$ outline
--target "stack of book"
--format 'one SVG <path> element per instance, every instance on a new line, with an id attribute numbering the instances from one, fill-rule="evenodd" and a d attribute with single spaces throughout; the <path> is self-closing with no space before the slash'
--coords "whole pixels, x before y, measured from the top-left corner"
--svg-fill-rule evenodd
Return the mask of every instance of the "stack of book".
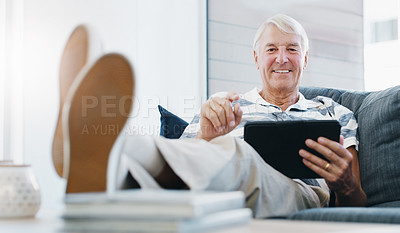
<path id="1" fill-rule="evenodd" d="M 229 192 L 201 192 L 182 190 L 183 191 L 171 190 L 131 190 L 129 191 L 119 191 L 113 194 L 101 193 L 89 193 L 67 194 L 65 199 L 66 205 L 62 217 L 64 220 L 63 231 L 70 232 L 202 232 L 224 227 L 247 223 L 251 219 L 252 214 L 250 209 L 244 208 L 245 200 L 243 193 L 239 191 Z"/>

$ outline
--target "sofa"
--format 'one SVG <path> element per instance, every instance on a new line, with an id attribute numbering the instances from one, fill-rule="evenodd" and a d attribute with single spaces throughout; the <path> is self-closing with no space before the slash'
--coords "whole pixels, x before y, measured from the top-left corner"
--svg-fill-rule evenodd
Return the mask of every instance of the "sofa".
<path id="1" fill-rule="evenodd" d="M 360 141 L 358 154 L 359 158 L 361 181 L 362 186 L 367 196 L 367 207 L 340 207 L 318 208 L 303 210 L 286 217 L 289 219 L 298 220 L 335 221 L 356 222 L 387 223 L 400 224 L 400 86 L 396 86 L 385 90 L 373 92 L 352 91 L 330 88 L 308 87 L 301 87 L 300 92 L 308 99 L 318 96 L 327 96 L 353 111 L 359 124 L 358 135 Z M 174 114 L 159 106 L 161 123 L 161 128 L 160 135 L 169 138 L 178 138 L 182 133 L 188 123 L 184 121 Z"/>

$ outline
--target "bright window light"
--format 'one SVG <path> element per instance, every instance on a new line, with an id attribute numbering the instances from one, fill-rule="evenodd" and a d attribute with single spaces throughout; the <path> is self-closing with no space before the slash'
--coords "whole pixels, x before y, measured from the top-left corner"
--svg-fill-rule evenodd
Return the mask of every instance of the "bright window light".
<path id="1" fill-rule="evenodd" d="M 381 90 L 398 85 L 400 85 L 400 80 L 398 76 L 400 72 L 400 60 L 399 56 L 400 52 L 399 31 L 399 25 L 400 5 L 398 0 L 382 0 L 378 1 L 374 0 L 364 0 L 364 61 L 365 69 L 364 73 L 365 81 L 365 90 L 370 91 L 374 91 Z"/>

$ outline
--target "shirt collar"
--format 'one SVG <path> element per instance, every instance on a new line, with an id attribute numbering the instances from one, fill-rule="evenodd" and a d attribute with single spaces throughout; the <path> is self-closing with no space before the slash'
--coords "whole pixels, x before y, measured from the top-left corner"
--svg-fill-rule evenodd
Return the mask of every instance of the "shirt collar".
<path id="1" fill-rule="evenodd" d="M 298 102 L 288 107 L 287 111 L 292 110 L 290 109 L 304 110 L 304 111 L 310 108 L 314 108 L 319 106 L 323 104 L 322 103 L 311 100 L 306 99 L 302 93 L 299 93 L 299 98 Z M 248 92 L 244 94 L 243 94 L 242 98 L 257 104 L 271 106 L 278 108 L 280 108 L 279 107 L 268 102 L 261 97 L 259 93 L 261 91 L 257 88 L 254 88 Z"/>

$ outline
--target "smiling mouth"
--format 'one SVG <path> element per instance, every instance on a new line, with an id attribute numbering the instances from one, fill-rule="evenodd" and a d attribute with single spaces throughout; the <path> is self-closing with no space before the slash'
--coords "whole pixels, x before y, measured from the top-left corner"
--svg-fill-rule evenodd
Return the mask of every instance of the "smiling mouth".
<path id="1" fill-rule="evenodd" d="M 291 70 L 273 70 L 274 73 L 285 74 L 291 72 Z"/>

